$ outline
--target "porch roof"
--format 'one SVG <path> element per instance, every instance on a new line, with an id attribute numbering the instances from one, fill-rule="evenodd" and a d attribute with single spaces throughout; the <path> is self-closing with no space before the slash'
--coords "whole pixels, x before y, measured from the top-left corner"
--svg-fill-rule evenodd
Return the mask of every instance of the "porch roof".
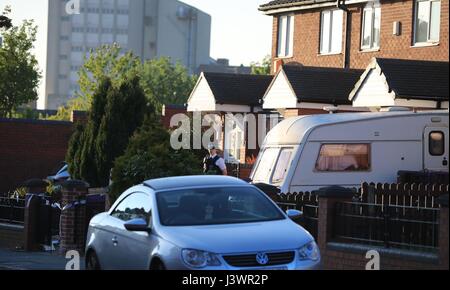
<path id="1" fill-rule="evenodd" d="M 205 73 L 203 74 L 209 85 L 213 94 L 217 104 L 230 104 L 237 105 L 260 106 L 260 102 L 271 81 L 274 76 L 266 75 L 233 74 L 221 73 Z"/>
<path id="2" fill-rule="evenodd" d="M 385 86 L 385 95 L 389 94 L 390 98 L 385 100 L 394 101 L 399 99 L 410 100 L 441 102 L 449 102 L 449 62 L 428 61 L 396 59 L 374 58 L 350 94 L 349 100 L 361 102 L 361 98 L 365 102 L 375 102 L 374 98 L 376 97 L 380 106 L 388 106 L 393 104 L 383 104 L 379 95 L 372 95 L 366 92 L 374 83 L 375 78 Z"/>

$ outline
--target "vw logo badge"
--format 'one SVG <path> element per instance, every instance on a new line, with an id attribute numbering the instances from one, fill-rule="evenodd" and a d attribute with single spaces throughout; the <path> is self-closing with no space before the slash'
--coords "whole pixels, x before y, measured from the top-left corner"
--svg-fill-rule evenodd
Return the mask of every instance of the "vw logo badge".
<path id="1" fill-rule="evenodd" d="M 256 256 L 256 260 L 258 264 L 263 265 L 264 265 L 268 264 L 269 260 L 269 258 L 267 254 L 265 253 L 258 253 Z"/>

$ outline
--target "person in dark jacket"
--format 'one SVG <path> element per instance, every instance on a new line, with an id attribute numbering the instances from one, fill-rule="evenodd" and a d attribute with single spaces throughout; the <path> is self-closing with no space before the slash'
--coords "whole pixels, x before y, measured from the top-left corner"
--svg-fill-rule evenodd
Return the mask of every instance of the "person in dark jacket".
<path id="1" fill-rule="evenodd" d="M 203 162 L 204 164 L 204 173 L 210 175 L 228 175 L 227 170 L 227 168 L 224 159 L 220 156 L 218 154 L 216 145 L 212 144 L 208 145 L 209 155 L 205 157 Z"/>

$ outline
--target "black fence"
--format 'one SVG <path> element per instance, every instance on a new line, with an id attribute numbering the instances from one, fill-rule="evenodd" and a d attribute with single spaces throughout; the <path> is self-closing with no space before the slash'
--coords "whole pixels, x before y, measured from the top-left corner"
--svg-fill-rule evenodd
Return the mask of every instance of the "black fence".
<path id="1" fill-rule="evenodd" d="M 25 215 L 25 209 L 27 201 L 31 198 L 39 198 L 38 206 L 34 209 L 37 222 L 35 223 L 36 229 L 35 228 L 37 243 L 43 245 L 54 246 L 58 244 L 60 233 L 60 219 L 62 211 L 62 205 L 56 200 L 49 196 L 43 195 L 36 195 L 32 197 L 28 195 L 26 199 L 20 199 L 5 197 L 0 197 L 0 223 L 24 225 Z M 75 219 L 81 214 L 81 207 L 86 207 L 85 216 L 86 224 L 73 223 L 76 225 L 74 229 L 74 237 L 77 237 L 79 232 L 86 231 L 89 221 L 97 214 L 105 211 L 105 205 L 106 195 L 87 195 L 85 203 L 81 203 L 74 208 L 75 212 Z"/>
<path id="2" fill-rule="evenodd" d="M 354 199 L 363 203 L 373 203 L 379 205 L 405 206 L 408 207 L 435 208 L 439 208 L 439 204 L 436 202 L 438 197 L 449 192 L 449 185 L 444 183 L 442 184 L 412 183 L 395 183 L 391 184 L 385 183 L 386 184 L 376 183 L 362 183 L 359 193 L 359 195 Z"/>
<path id="3" fill-rule="evenodd" d="M 23 225 L 24 223 L 25 203 L 25 199 L 21 199 L 5 197 L 0 197 L 0 222 L 5 223 L 16 224 Z"/>
<path id="4" fill-rule="evenodd" d="M 317 239 L 318 229 L 318 212 L 319 208 L 318 203 L 318 195 L 308 192 L 300 192 L 298 193 L 280 194 L 273 197 L 274 200 L 282 210 L 295 209 L 303 212 L 302 218 L 298 220 L 298 224 L 305 228 L 315 239 Z"/>
<path id="5" fill-rule="evenodd" d="M 401 206 L 385 204 L 362 203 L 356 202 L 345 202 L 336 204 L 335 219 L 335 225 L 333 229 L 334 238 L 335 242 L 354 243 L 372 245 L 388 248 L 392 248 L 410 250 L 424 252 L 434 252 L 438 251 L 439 229 L 439 216 L 440 210 L 436 208 L 427 208 L 415 206 Z"/>

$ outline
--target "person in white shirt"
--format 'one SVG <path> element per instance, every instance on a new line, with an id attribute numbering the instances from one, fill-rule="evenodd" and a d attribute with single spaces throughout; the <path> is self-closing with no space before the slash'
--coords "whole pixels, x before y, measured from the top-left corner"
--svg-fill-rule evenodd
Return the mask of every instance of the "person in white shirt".
<path id="1" fill-rule="evenodd" d="M 225 160 L 217 154 L 217 149 L 215 145 L 213 144 L 208 145 L 209 155 L 204 158 L 204 172 L 205 174 L 214 175 L 228 175 L 227 168 L 225 162 Z"/>

